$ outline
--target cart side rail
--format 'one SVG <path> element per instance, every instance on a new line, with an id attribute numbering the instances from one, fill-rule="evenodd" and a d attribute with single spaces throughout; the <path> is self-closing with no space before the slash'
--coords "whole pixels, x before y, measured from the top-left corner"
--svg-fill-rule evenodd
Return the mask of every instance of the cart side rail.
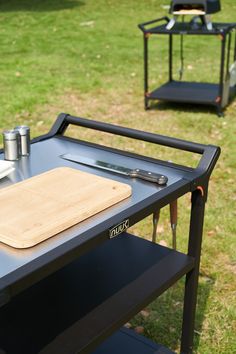
<path id="1" fill-rule="evenodd" d="M 220 149 L 218 146 L 201 144 L 183 140 L 181 139 L 170 137 L 134 129 L 93 120 L 69 115 L 70 114 L 61 113 L 58 117 L 51 129 L 48 135 L 43 136 L 46 137 L 51 137 L 57 135 L 64 135 L 65 132 L 69 125 L 73 125 L 87 128 L 112 134 L 143 141 L 188 152 L 190 152 L 202 155 L 197 166 L 193 171 L 191 180 L 194 180 L 193 185 L 193 191 L 199 182 L 199 184 L 207 185 L 210 176 L 212 172 L 220 154 Z"/>
<path id="2" fill-rule="evenodd" d="M 145 22 L 144 23 L 138 24 L 138 26 L 141 30 L 141 31 L 145 33 L 147 31 L 148 31 L 145 27 L 150 25 L 156 23 L 164 21 L 167 23 L 171 20 L 166 16 L 163 17 L 159 18 Z"/>

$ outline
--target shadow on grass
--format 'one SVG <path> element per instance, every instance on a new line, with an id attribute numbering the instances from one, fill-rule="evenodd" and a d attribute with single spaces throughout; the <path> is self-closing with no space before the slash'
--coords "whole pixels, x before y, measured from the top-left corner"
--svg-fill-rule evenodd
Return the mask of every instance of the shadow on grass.
<path id="1" fill-rule="evenodd" d="M 172 288 L 171 288 L 149 306 L 150 316 L 144 319 L 141 314 L 137 315 L 132 324 L 133 327 L 142 325 L 144 328 L 144 334 L 155 342 L 163 345 L 177 352 L 180 345 L 182 327 L 184 284 L 183 279 Z M 214 280 L 208 278 L 204 276 L 200 276 L 198 291 L 198 301 L 195 321 L 194 344 L 194 353 L 198 352 L 205 315 L 206 308 L 209 295 L 214 284 Z"/>
<path id="2" fill-rule="evenodd" d="M 183 104 L 183 103 L 163 102 L 154 103 L 152 102 L 149 109 L 151 110 L 155 110 L 164 111 L 171 110 L 186 113 L 191 113 L 196 112 L 194 113 L 210 114 L 215 114 L 217 118 L 218 117 L 218 113 L 216 107 L 208 105 L 186 104 L 188 103 Z"/>
<path id="3" fill-rule="evenodd" d="M 6 1 L 4 0 L 0 0 L 0 12 L 5 12 L 28 11 L 37 12 L 52 11 L 56 11 L 73 8 L 84 5 L 84 2 L 79 0 L 10 0 Z"/>

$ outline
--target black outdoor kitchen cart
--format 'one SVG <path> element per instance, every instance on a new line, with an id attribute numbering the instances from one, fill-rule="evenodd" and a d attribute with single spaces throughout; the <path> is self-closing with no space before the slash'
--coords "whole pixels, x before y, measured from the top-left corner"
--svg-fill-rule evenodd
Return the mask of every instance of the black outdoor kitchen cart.
<path id="1" fill-rule="evenodd" d="M 205 27 L 193 28 L 190 22 L 177 22 L 172 29 L 167 29 L 167 25 L 170 21 L 168 17 L 164 17 L 137 25 L 143 33 L 144 43 L 144 97 L 145 109 L 149 109 L 149 100 L 158 100 L 183 103 L 211 105 L 215 107 L 219 116 L 223 116 L 223 110 L 233 98 L 236 92 L 236 83 L 231 77 L 235 76 L 236 48 L 236 23 L 212 23 L 213 27 L 211 31 Z M 219 69 L 219 79 L 218 83 L 200 82 L 191 82 L 179 80 L 175 80 L 173 76 L 173 41 L 175 36 L 181 36 L 182 40 L 185 35 L 192 36 L 213 36 L 221 40 L 220 68 Z M 169 42 L 168 80 L 161 86 L 153 90 L 149 90 L 149 81 L 148 48 L 149 38 L 153 35 L 167 35 Z M 181 42 L 181 52 L 183 49 L 183 42 Z M 206 51 L 205 56 L 206 61 L 208 57 Z"/>
<path id="2" fill-rule="evenodd" d="M 132 187 L 132 195 L 125 200 L 33 247 L 19 250 L 0 243 L 0 353 L 13 354 L 54 354 L 90 353 L 99 354 L 151 354 L 172 353 L 172 351 L 141 336 L 122 326 L 143 308 L 173 285 L 182 277 L 186 276 L 181 345 L 181 353 L 187 354 L 192 353 L 194 326 L 205 202 L 206 203 L 209 179 L 220 153 L 220 149 L 215 146 L 200 144 L 77 117 L 61 113 L 49 133 L 33 140 L 31 146 L 31 155 L 15 162 L 16 172 L 13 177 L 6 177 L 0 180 L 0 187 L 3 188 L 16 182 L 58 167 L 65 166 L 125 183 Z M 187 254 L 154 243 L 126 232 L 126 228 L 133 225 L 186 193 L 191 193 L 191 214 Z M 200 155 L 198 167 L 192 168 L 81 140 L 71 137 L 68 127 L 78 129 L 81 134 L 86 128 L 98 131 L 143 141 Z M 160 186 L 152 182 L 125 176 L 65 160 L 60 157 L 64 152 L 132 168 L 139 168 L 168 176 L 168 184 Z M 116 237 L 111 237 L 111 230 L 117 229 Z M 1 150 L 0 159 L 5 157 Z"/>

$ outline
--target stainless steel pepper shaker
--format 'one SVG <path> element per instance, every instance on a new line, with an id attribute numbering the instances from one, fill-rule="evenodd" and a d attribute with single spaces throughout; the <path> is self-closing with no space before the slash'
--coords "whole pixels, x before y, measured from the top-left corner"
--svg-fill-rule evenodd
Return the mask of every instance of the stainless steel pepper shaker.
<path id="1" fill-rule="evenodd" d="M 19 126 L 15 127 L 15 131 L 16 130 L 19 132 L 20 136 L 21 154 L 22 156 L 26 156 L 30 154 L 30 129 L 28 126 L 22 125 L 23 126 Z"/>
<path id="2" fill-rule="evenodd" d="M 14 161 L 19 159 L 20 157 L 20 135 L 18 131 L 16 130 L 7 130 L 3 132 L 3 136 L 4 154 L 4 158 L 5 160 Z"/>

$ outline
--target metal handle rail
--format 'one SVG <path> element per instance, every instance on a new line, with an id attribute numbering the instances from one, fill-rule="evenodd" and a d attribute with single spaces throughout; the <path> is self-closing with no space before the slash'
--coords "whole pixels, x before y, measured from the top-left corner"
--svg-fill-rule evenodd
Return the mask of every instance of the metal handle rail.
<path id="1" fill-rule="evenodd" d="M 205 185 L 208 180 L 220 154 L 220 148 L 216 146 L 201 144 L 161 135 L 124 127 L 78 117 L 75 117 L 61 112 L 48 134 L 43 137 L 48 138 L 57 135 L 63 135 L 70 124 L 104 132 L 148 142 L 172 148 L 185 151 L 191 152 L 202 155 L 197 167 L 193 170 L 192 177 L 194 179 L 193 188 L 193 191 L 199 183 Z M 38 138 L 42 141 L 42 136 Z"/>
<path id="2" fill-rule="evenodd" d="M 146 32 L 145 26 L 147 26 L 155 23 L 160 22 L 165 20 L 167 24 L 170 20 L 167 16 L 165 16 L 157 19 L 155 19 L 147 22 L 141 23 L 143 24 L 138 24 L 138 27 L 144 32 Z"/>

